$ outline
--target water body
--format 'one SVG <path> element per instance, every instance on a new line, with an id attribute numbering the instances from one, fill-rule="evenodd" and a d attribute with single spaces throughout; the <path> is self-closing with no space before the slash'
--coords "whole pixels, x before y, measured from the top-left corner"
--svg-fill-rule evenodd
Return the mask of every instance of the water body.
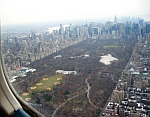
<path id="1" fill-rule="evenodd" d="M 112 61 L 118 61 L 118 59 L 114 57 L 110 54 L 104 56 L 103 57 L 102 55 L 100 61 L 98 62 L 101 62 L 105 64 L 106 65 L 110 65 Z"/>
<path id="2" fill-rule="evenodd" d="M 60 26 L 58 26 L 54 27 L 48 28 L 48 30 L 51 34 L 53 31 L 54 30 L 59 30 L 60 28 Z M 63 26 L 64 28 L 69 26 L 70 25 L 65 25 Z"/>

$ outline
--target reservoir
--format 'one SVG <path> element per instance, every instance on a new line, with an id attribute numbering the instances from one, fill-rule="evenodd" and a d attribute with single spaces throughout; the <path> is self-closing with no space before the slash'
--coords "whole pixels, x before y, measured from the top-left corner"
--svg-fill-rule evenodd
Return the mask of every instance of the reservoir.
<path id="1" fill-rule="evenodd" d="M 104 56 L 103 57 L 102 55 L 100 61 L 98 62 L 101 62 L 105 64 L 106 65 L 110 65 L 112 61 L 118 61 L 118 59 L 114 57 L 110 54 Z"/>

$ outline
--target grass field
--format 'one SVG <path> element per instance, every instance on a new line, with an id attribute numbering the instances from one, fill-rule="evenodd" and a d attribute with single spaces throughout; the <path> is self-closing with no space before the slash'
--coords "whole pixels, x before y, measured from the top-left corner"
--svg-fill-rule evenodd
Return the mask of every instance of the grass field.
<path id="1" fill-rule="evenodd" d="M 21 97 L 25 99 L 26 98 L 32 98 L 32 93 L 31 95 L 32 91 L 39 91 L 40 92 L 46 89 L 47 88 L 51 88 L 52 89 L 56 87 L 56 85 L 54 85 L 54 83 L 59 82 L 61 83 L 62 81 L 62 83 L 65 82 L 65 79 L 61 78 L 64 76 L 62 74 L 58 74 L 58 75 L 51 76 L 46 78 L 44 78 L 48 80 L 43 80 L 43 78 L 41 78 L 41 80 L 37 83 L 41 83 L 43 85 L 36 85 L 36 84 L 33 86 L 31 87 L 37 87 L 34 89 L 30 89 L 31 93 L 30 91 L 29 95 L 23 96 L 22 94 Z M 62 80 L 58 80 L 58 78 L 60 79 Z"/>
<path id="2" fill-rule="evenodd" d="M 120 46 L 112 46 L 107 45 L 103 46 L 105 48 L 103 49 L 110 48 L 118 48 Z"/>
<path id="3" fill-rule="evenodd" d="M 43 80 L 43 78 L 38 82 L 43 84 L 39 86 L 35 85 L 33 86 L 36 86 L 36 89 L 32 89 L 35 91 L 39 91 L 40 92 L 46 89 L 47 88 L 51 88 L 52 89 L 55 87 L 54 83 L 56 82 L 64 82 L 64 79 L 63 79 L 59 81 L 56 79 L 58 78 L 62 78 L 63 75 L 57 75 L 49 77 L 48 76 L 48 80 Z"/>

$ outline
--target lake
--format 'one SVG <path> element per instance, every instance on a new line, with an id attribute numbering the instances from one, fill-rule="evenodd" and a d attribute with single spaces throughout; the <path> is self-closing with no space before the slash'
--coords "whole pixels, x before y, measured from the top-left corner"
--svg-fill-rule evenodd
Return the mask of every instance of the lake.
<path id="1" fill-rule="evenodd" d="M 102 55 L 100 61 L 98 62 L 101 62 L 105 64 L 106 65 L 110 65 L 112 61 L 118 61 L 118 59 L 114 57 L 110 54 L 104 56 L 103 57 Z"/>

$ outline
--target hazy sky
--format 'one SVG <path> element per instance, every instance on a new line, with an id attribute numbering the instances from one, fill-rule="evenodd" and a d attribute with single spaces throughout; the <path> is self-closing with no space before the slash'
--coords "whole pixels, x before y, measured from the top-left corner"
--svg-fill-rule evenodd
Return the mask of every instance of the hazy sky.
<path id="1" fill-rule="evenodd" d="M 117 17 L 124 16 L 138 16 L 143 18 L 147 18 L 146 20 L 150 20 L 150 19 L 148 19 L 148 16 L 150 16 L 150 0 L 0 0 L 0 4 L 1 18 L 2 25 L 13 24 L 28 23 L 46 21 L 58 21 L 78 19 L 95 18 L 105 18 L 110 17 L 114 18 L 115 13 Z"/>

